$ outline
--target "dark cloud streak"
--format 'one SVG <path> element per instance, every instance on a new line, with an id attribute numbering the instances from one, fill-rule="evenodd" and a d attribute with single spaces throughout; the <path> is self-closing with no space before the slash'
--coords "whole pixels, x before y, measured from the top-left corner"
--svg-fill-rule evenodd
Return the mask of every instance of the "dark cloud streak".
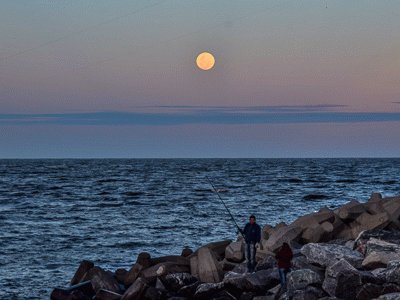
<path id="1" fill-rule="evenodd" d="M 373 112 L 369 113 L 361 112 L 348 112 L 302 111 L 286 112 L 288 111 L 271 112 L 260 109 L 259 110 L 246 108 L 242 109 L 225 109 L 198 107 L 202 109 L 187 107 L 186 111 L 162 112 L 103 112 L 81 113 L 39 114 L 0 114 L 0 125 L 103 125 L 107 126 L 130 125 L 160 126 L 169 125 L 200 124 L 273 124 L 296 123 L 345 123 L 368 122 L 379 122 L 400 121 L 400 112 Z"/>

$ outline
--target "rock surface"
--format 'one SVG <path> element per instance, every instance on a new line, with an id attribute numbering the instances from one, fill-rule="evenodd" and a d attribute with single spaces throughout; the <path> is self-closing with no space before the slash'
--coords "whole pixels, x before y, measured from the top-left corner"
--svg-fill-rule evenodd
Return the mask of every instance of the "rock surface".
<path id="1" fill-rule="evenodd" d="M 317 212 L 306 215 L 289 224 L 281 223 L 274 226 L 267 225 L 263 227 L 262 243 L 266 248 L 257 250 L 256 256 L 257 262 L 256 273 L 246 273 L 242 237 L 233 242 L 228 240 L 210 243 L 201 247 L 195 251 L 185 248 L 180 255 L 172 255 L 152 258 L 148 252 L 140 253 L 136 261 L 129 270 L 117 269 L 114 273 L 101 268 L 88 261 L 82 261 L 71 280 L 71 286 L 66 288 L 55 288 L 49 297 L 53 300 L 85 300 L 98 299 L 103 300 L 132 299 L 157 300 L 166 299 L 173 300 L 204 299 L 276 300 L 297 299 L 311 300 L 315 299 L 336 300 L 354 299 L 358 300 L 379 299 L 400 299 L 400 197 L 382 198 L 381 194 L 373 194 L 367 203 L 352 201 L 334 210 L 322 208 Z M 288 242 L 293 249 L 292 271 L 287 276 L 287 286 L 281 287 L 274 253 L 284 242 Z"/>
<path id="2" fill-rule="evenodd" d="M 303 246 L 300 252 L 307 257 L 308 262 L 317 264 L 321 266 L 327 267 L 332 265 L 339 261 L 339 260 L 344 259 L 356 268 L 360 268 L 362 264 L 364 258 L 361 253 L 350 249 L 348 247 L 334 244 L 322 244 L 310 243 Z"/>

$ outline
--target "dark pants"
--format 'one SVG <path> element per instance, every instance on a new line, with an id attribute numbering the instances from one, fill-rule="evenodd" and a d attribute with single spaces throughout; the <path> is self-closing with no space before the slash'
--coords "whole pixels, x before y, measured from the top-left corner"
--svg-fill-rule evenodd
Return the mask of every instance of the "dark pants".
<path id="1" fill-rule="evenodd" d="M 256 248 L 254 243 L 246 243 L 246 247 L 245 252 L 247 263 L 247 271 L 249 272 L 253 272 L 255 271 L 256 263 Z"/>
<path id="2" fill-rule="evenodd" d="M 286 284 L 286 277 L 287 275 L 290 271 L 290 269 L 280 268 L 278 268 L 280 277 L 281 285 L 283 288 Z"/>

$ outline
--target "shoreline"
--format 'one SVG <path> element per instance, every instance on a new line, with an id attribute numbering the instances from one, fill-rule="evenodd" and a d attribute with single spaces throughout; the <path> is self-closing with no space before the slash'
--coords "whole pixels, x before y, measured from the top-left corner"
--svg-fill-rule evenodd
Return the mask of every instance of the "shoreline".
<path id="1" fill-rule="evenodd" d="M 297 299 L 400 299 L 400 196 L 384 198 L 378 193 L 373 193 L 368 202 L 363 203 L 353 200 L 334 210 L 325 207 L 316 212 L 300 217 L 290 224 L 281 223 L 274 226 L 266 225 L 262 228 L 262 250 L 258 248 L 256 273 L 245 273 L 244 252 L 244 243 L 240 237 L 235 241 L 221 241 L 204 245 L 195 251 L 184 248 L 180 256 L 175 255 L 151 258 L 147 252 L 142 252 L 129 270 L 121 269 L 107 271 L 88 261 L 82 261 L 71 282 L 70 287 L 54 289 L 50 298 L 55 300 L 66 299 L 172 299 L 254 299 L 258 300 Z M 287 287 L 281 288 L 274 254 L 283 242 L 288 242 L 293 250 L 292 272 L 288 274 Z"/>

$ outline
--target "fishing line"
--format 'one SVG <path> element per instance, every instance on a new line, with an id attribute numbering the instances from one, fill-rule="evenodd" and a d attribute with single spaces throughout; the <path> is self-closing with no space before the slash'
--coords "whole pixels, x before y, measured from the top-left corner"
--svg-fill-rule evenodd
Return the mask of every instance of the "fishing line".
<path id="1" fill-rule="evenodd" d="M 243 237 L 245 237 L 244 236 L 241 229 L 238 225 L 230 211 L 223 200 L 218 191 L 215 187 L 211 180 L 210 180 L 208 176 L 205 176 L 205 177 L 208 181 L 217 195 L 220 200 L 224 206 L 226 210 L 230 216 L 236 227 Z"/>

